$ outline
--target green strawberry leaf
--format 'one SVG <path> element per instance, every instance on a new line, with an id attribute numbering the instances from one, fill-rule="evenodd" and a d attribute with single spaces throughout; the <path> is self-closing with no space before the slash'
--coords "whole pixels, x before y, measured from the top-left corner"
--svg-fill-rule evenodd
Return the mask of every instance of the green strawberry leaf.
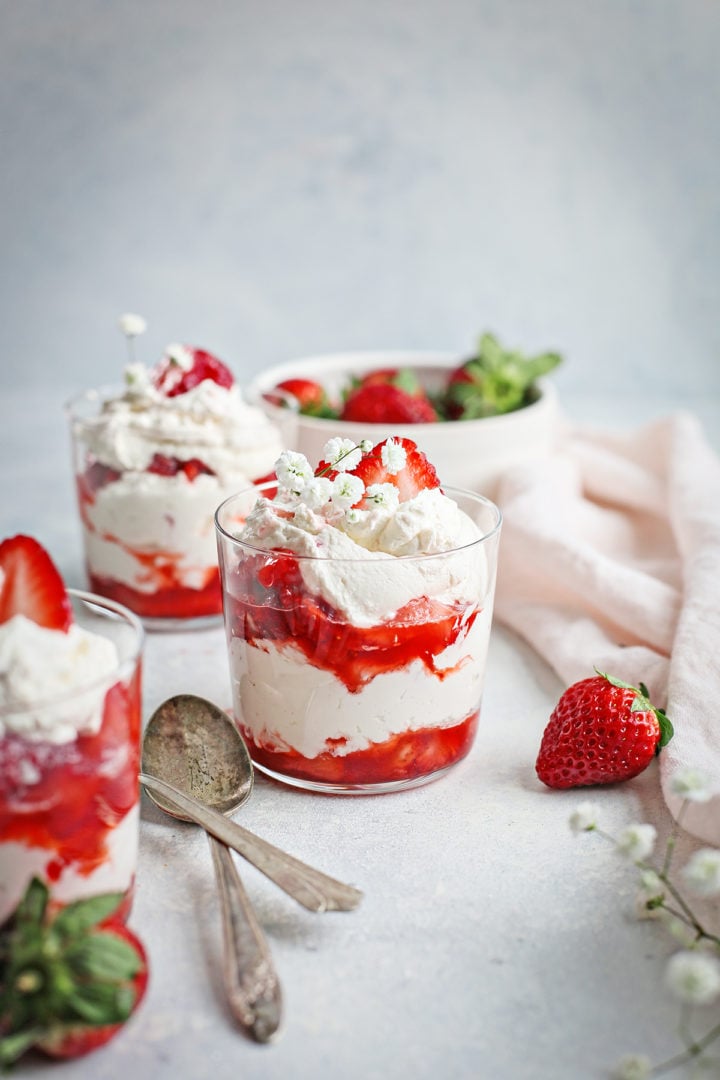
<path id="1" fill-rule="evenodd" d="M 55 932 L 65 938 L 75 938 L 94 926 L 104 921 L 116 911 L 123 899 L 123 893 L 107 893 L 72 903 L 63 908 L 55 918 L 52 925 Z"/>
<path id="2" fill-rule="evenodd" d="M 49 897 L 49 891 L 43 882 L 35 876 L 30 882 L 14 913 L 14 921 L 16 925 L 25 927 L 33 924 L 37 925 L 43 922 Z"/>
<path id="3" fill-rule="evenodd" d="M 80 984 L 69 999 L 69 1003 L 77 1017 L 93 1026 L 122 1023 L 128 1019 L 131 1014 L 135 999 L 135 993 L 129 986 L 118 987 L 109 983 L 95 983 L 85 986 Z"/>
<path id="4" fill-rule="evenodd" d="M 4 1071 L 17 1060 L 41 1038 L 43 1030 L 39 1028 L 29 1028 L 23 1031 L 18 1031 L 0 1038 L 0 1069 Z"/>
<path id="5" fill-rule="evenodd" d="M 141 964 L 137 951 L 126 941 L 110 933 L 99 932 L 81 940 L 66 951 L 65 957 L 75 973 L 85 976 L 106 980 L 129 981 L 139 972 Z"/>
<path id="6" fill-rule="evenodd" d="M 407 368 L 403 368 L 398 370 L 392 380 L 393 384 L 408 393 L 414 395 L 418 393 L 420 389 L 420 384 L 416 375 L 412 369 Z"/>
<path id="7" fill-rule="evenodd" d="M 648 688 L 643 682 L 639 682 L 638 687 L 632 685 L 595 668 L 596 673 L 607 680 L 610 684 L 616 687 L 633 691 L 636 695 L 631 705 L 631 712 L 653 712 L 658 722 L 660 736 L 654 753 L 659 754 L 660 750 L 669 743 L 674 734 L 674 728 L 664 709 L 654 706 L 650 700 Z"/>

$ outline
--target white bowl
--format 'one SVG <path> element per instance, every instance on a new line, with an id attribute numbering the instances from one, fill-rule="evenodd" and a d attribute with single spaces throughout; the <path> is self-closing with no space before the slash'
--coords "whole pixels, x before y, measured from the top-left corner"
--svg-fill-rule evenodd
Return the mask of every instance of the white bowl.
<path id="1" fill-rule="evenodd" d="M 434 465 L 443 483 L 472 490 L 495 498 L 499 476 L 511 466 L 547 454 L 553 446 L 558 430 L 558 403 L 555 391 L 549 382 L 541 379 L 537 384 L 539 397 L 533 403 L 507 414 L 479 419 L 413 424 L 377 424 L 352 422 L 298 415 L 295 449 L 305 454 L 313 464 L 321 459 L 323 448 L 329 438 L 338 436 L 358 441 L 367 437 L 375 443 L 390 435 L 412 438 Z M 288 378 L 302 377 L 315 380 L 324 386 L 331 398 L 337 398 L 352 376 L 361 376 L 377 368 L 408 367 L 416 371 L 421 382 L 429 391 L 436 392 L 444 386 L 450 372 L 468 358 L 457 354 L 401 351 L 372 351 L 339 353 L 301 358 L 271 367 L 257 376 L 247 389 L 248 399 L 263 408 L 274 421 L 281 421 L 286 409 L 268 402 L 263 395 Z"/>

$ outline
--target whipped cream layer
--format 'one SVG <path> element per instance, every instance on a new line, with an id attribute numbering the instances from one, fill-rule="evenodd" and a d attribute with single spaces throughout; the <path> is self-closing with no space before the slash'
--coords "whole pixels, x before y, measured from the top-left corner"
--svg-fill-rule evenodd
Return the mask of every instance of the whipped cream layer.
<path id="1" fill-rule="evenodd" d="M 83 441 L 94 458 L 117 471 L 144 471 L 156 453 L 184 461 L 199 457 L 216 475 L 222 483 L 235 485 L 259 478 L 269 472 L 281 449 L 280 439 L 274 426 L 262 411 L 244 402 L 237 384 L 226 388 L 206 379 L 187 392 L 169 398 L 156 390 L 150 380 L 148 370 L 142 365 L 132 365 L 127 372 L 128 384 L 123 394 L 104 402 L 101 413 L 94 417 L 74 421 L 74 433 Z"/>
<path id="2" fill-rule="evenodd" d="M 167 477 L 155 474 L 130 472 L 98 491 L 93 502 L 83 506 L 87 563 L 93 573 L 131 586 L 141 592 L 154 592 L 157 588 L 155 573 L 139 556 L 156 556 L 172 560 L 175 576 L 187 588 L 201 589 L 205 585 L 209 568 L 218 565 L 213 512 L 222 500 L 233 493 L 237 480 L 225 486 L 215 477 L 203 473 L 191 481 L 182 473 Z M 246 487 L 250 482 L 244 477 L 239 483 Z"/>
<path id="3" fill-rule="evenodd" d="M 377 745 L 399 733 L 428 728 L 449 728 L 463 721 L 480 707 L 491 620 L 489 609 L 478 614 L 467 634 L 434 658 L 434 666 L 443 676 L 434 675 L 418 660 L 396 671 L 378 675 L 358 692 L 352 694 L 332 672 L 313 667 L 293 647 L 278 647 L 269 640 L 256 647 L 240 639 L 233 639 L 230 646 L 230 663 L 235 715 L 260 747 L 277 751 L 294 750 L 310 759 L 328 750 L 339 757 Z"/>
<path id="4" fill-rule="evenodd" d="M 123 818 L 107 836 L 107 858 L 89 874 L 80 873 L 71 866 L 65 866 L 58 880 L 52 883 L 52 899 L 63 904 L 108 892 L 125 892 L 132 886 L 137 860 L 139 821 L 139 802 Z M 44 879 L 48 863 L 54 855 L 46 849 L 13 841 L 0 843 L 0 925 L 16 907 L 33 875 Z"/>
<path id="5" fill-rule="evenodd" d="M 316 513 L 303 503 L 293 507 L 285 500 L 258 499 L 238 538 L 254 549 L 291 551 L 298 556 L 302 577 L 309 592 L 322 598 L 355 627 L 368 627 L 390 620 L 398 611 L 414 599 L 425 597 L 449 604 L 483 599 L 488 589 L 488 569 L 479 528 L 453 501 L 437 488 L 422 491 L 393 510 L 378 508 L 361 513 L 356 521 L 330 512 Z"/>
<path id="6" fill-rule="evenodd" d="M 0 737 L 9 730 L 30 741 L 43 741 L 58 744 L 71 742 L 81 734 L 95 734 L 101 727 L 105 694 L 116 678 L 119 659 L 114 643 L 73 623 L 67 632 L 44 628 L 19 613 L 0 626 Z"/>

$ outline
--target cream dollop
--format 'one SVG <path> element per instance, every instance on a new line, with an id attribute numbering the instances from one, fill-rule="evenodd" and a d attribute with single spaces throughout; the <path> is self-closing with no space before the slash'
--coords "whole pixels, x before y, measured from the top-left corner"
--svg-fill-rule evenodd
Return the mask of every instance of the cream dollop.
<path id="1" fill-rule="evenodd" d="M 262 411 L 244 401 L 237 383 L 227 389 L 210 380 L 204 380 L 186 393 L 166 397 L 155 388 L 146 365 L 137 363 L 127 366 L 125 393 L 105 402 L 101 412 L 95 417 L 75 421 L 75 429 L 96 459 L 117 471 L 145 470 L 156 453 L 183 460 L 198 457 L 219 477 L 221 483 L 237 478 L 240 483 L 265 475 L 281 448 L 280 438 L 274 426 Z"/>
<path id="2" fill-rule="evenodd" d="M 301 574 L 310 594 L 319 595 L 355 626 L 366 627 L 388 620 L 411 601 L 424 597 L 448 603 L 484 595 L 487 569 L 479 527 L 451 500 L 438 489 L 426 490 L 391 510 L 381 507 L 363 512 L 356 518 L 334 510 L 331 503 L 315 512 L 302 502 L 295 505 L 285 497 L 275 501 L 259 498 L 237 537 L 255 549 L 292 551 L 300 557 Z"/>
<path id="3" fill-rule="evenodd" d="M 79 734 L 96 733 L 101 727 L 105 694 L 116 678 L 119 659 L 114 643 L 75 624 L 66 632 L 42 627 L 19 613 L 0 626 L 0 738 L 7 730 L 31 741 L 44 741 L 58 744 L 72 742 Z"/>

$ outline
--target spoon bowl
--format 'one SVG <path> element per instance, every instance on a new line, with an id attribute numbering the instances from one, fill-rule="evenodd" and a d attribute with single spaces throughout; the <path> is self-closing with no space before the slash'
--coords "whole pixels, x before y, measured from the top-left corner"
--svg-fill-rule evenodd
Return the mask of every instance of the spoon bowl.
<path id="1" fill-rule="evenodd" d="M 143 739 L 142 772 L 158 777 L 201 802 L 228 816 L 250 797 L 254 784 L 254 768 L 242 736 L 226 713 L 210 701 L 190 694 L 180 694 L 169 699 L 159 706 L 148 722 Z M 191 821 L 179 808 L 156 791 L 148 791 L 149 796 L 161 809 L 180 820 Z"/>

